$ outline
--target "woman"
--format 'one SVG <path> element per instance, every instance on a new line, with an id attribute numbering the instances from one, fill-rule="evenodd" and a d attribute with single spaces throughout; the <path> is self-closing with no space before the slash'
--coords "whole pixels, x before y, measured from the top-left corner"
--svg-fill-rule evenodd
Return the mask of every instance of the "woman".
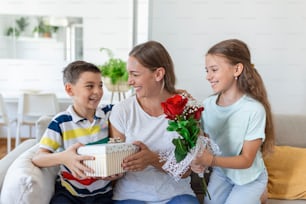
<path id="1" fill-rule="evenodd" d="M 139 146 L 140 151 L 124 160 L 123 166 L 127 171 L 124 177 L 119 180 L 116 184 L 113 198 L 115 203 L 122 204 L 129 203 L 133 204 L 142 203 L 170 203 L 168 204 L 181 203 L 188 204 L 199 203 L 192 190 L 190 184 L 189 171 L 180 181 L 176 181 L 162 169 L 163 162 L 160 162 L 158 153 L 173 148 L 172 139 L 178 136 L 176 132 L 169 132 L 166 130 L 168 122 L 164 115 L 161 103 L 176 93 L 174 68 L 172 60 L 166 49 L 160 43 L 153 41 L 149 41 L 133 48 L 129 55 L 127 66 L 129 77 L 128 83 L 134 88 L 135 95 L 114 106 L 113 110 L 110 117 L 111 129 L 111 133 L 113 137 L 119 137 L 126 142 L 133 143 Z"/>

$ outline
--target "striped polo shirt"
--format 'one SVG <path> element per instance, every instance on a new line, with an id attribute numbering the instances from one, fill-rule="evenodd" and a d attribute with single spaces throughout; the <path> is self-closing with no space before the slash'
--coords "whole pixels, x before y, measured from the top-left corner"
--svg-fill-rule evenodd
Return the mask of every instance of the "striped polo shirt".
<path id="1" fill-rule="evenodd" d="M 40 147 L 48 150 L 52 152 L 61 151 L 68 148 L 78 142 L 85 144 L 107 143 L 108 139 L 108 119 L 113 105 L 107 105 L 102 107 L 98 107 L 95 114 L 93 123 L 85 118 L 81 117 L 73 110 L 73 106 L 71 104 L 66 110 L 58 114 L 53 118 L 41 139 L 40 143 Z M 110 181 L 107 181 L 95 179 L 78 179 L 72 176 L 68 168 L 61 164 L 59 175 L 62 185 L 73 195 L 82 197 L 87 196 L 92 196 L 98 194 L 102 194 L 112 189 Z"/>

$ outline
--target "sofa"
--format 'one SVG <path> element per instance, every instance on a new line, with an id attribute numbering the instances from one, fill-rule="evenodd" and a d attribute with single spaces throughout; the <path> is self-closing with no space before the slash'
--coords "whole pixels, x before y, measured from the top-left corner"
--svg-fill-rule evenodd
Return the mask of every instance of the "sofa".
<path id="1" fill-rule="evenodd" d="M 268 204 L 306 204 L 306 130 L 306 115 L 283 115 L 279 114 L 274 116 L 274 120 L 276 141 L 274 153 L 265 159 L 265 163 L 267 168 L 269 177 L 268 186 L 268 198 L 269 196 Z"/>
<path id="2" fill-rule="evenodd" d="M 268 199 L 267 204 L 306 204 L 306 165 L 304 165 L 306 158 L 306 115 L 288 115 L 274 114 L 274 118 L 276 137 L 276 145 L 275 152 L 265 159 L 266 164 L 269 176 L 268 189 Z M 3 204 L 40 204 L 47 203 L 53 192 L 53 188 L 58 167 L 46 168 L 38 168 L 31 164 L 31 158 L 38 148 L 37 142 L 39 138 L 26 140 L 2 159 L 0 161 L 0 203 Z M 192 186 L 199 199 L 203 200 L 203 193 L 199 178 L 194 174 L 192 174 Z M 43 117 L 38 120 L 36 127 L 39 135 L 43 132 L 50 120 L 48 117 Z"/>

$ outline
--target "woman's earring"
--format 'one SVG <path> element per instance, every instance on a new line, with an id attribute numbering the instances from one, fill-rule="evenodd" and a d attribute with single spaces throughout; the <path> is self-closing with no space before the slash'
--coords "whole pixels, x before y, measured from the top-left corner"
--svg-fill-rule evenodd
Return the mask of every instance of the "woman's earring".
<path id="1" fill-rule="evenodd" d="M 234 77 L 236 81 L 238 78 L 237 76 Z"/>

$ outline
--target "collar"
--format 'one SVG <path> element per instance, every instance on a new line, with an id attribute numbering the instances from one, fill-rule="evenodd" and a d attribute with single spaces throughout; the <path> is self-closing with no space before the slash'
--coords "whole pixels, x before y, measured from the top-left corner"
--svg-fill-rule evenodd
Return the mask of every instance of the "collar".
<path id="1" fill-rule="evenodd" d="M 88 119 L 80 116 L 74 111 L 73 106 L 74 105 L 69 105 L 68 109 L 67 110 L 70 114 L 72 118 L 72 121 L 75 123 L 80 122 Z M 105 114 L 101 108 L 97 108 L 95 113 L 94 120 L 104 118 L 105 116 Z"/>

